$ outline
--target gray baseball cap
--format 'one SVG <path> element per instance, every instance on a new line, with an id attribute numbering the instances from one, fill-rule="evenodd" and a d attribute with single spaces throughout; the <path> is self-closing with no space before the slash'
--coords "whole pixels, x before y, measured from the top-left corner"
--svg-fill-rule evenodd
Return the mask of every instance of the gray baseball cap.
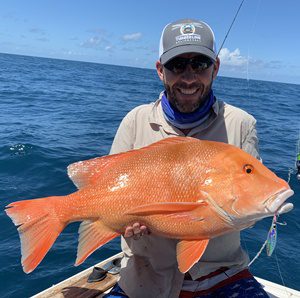
<path id="1" fill-rule="evenodd" d="M 161 39 L 160 38 L 159 56 L 161 63 L 164 64 L 173 58 L 179 55 L 186 53 L 198 53 L 207 56 L 213 60 L 216 61 L 217 56 L 216 51 L 214 34 L 212 30 L 209 25 L 204 22 L 196 20 L 190 19 L 182 19 L 166 25 L 162 32 Z"/>

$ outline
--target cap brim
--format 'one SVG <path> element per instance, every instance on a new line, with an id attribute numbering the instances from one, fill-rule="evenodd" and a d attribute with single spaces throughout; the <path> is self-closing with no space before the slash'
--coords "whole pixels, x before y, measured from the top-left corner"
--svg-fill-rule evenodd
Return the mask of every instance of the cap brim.
<path id="1" fill-rule="evenodd" d="M 180 46 L 173 48 L 166 52 L 161 55 L 160 60 L 163 65 L 173 58 L 179 55 L 187 53 L 198 53 L 206 56 L 210 58 L 214 61 L 216 61 L 217 55 L 211 50 L 205 47 L 196 45 L 183 45 L 181 46 Z"/>

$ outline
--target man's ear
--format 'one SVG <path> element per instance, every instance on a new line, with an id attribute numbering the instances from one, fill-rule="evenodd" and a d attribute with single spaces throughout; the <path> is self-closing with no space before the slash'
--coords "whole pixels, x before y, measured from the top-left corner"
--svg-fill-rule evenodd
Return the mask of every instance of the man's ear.
<path id="1" fill-rule="evenodd" d="M 216 62 L 214 64 L 213 72 L 212 76 L 213 80 L 215 79 L 218 73 L 220 65 L 220 61 L 219 57 L 217 57 Z"/>
<path id="2" fill-rule="evenodd" d="M 164 77 L 163 66 L 160 61 L 157 61 L 156 63 L 156 67 L 157 73 L 161 81 L 165 80 L 164 79 Z"/>

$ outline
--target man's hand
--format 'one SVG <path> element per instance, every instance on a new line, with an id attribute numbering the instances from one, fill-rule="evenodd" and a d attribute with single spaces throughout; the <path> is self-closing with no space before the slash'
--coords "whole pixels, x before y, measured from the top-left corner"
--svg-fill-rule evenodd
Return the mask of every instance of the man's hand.
<path id="1" fill-rule="evenodd" d="M 146 226 L 139 223 L 135 223 L 131 226 L 126 227 L 124 235 L 125 238 L 133 237 L 134 240 L 138 240 L 141 236 L 146 235 L 150 233 Z"/>

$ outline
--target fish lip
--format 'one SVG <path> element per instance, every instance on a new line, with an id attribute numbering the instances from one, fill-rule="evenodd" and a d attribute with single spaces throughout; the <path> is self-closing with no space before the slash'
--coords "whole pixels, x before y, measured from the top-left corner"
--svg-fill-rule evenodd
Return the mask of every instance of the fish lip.
<path id="1" fill-rule="evenodd" d="M 276 193 L 269 198 L 265 203 L 267 206 L 265 207 L 267 212 L 268 213 L 275 214 L 287 199 L 293 195 L 294 195 L 294 191 L 290 189 L 285 189 Z"/>

